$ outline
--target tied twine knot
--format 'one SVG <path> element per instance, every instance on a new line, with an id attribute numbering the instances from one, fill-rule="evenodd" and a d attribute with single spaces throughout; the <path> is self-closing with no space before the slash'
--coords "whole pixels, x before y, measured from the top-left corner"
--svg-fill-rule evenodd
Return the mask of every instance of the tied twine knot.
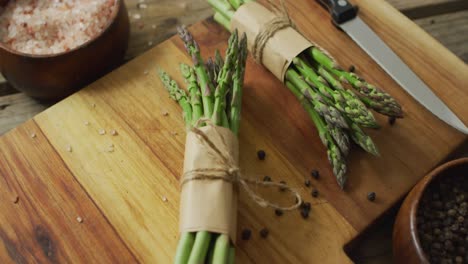
<path id="1" fill-rule="evenodd" d="M 289 27 L 293 28 L 297 32 L 302 35 L 303 35 L 297 28 L 289 15 L 285 5 L 285 0 L 279 0 L 280 4 L 280 8 L 276 7 L 272 0 L 268 0 L 268 2 L 277 16 L 265 24 L 256 36 L 253 44 L 251 53 L 255 61 L 259 64 L 263 64 L 263 52 L 269 40 L 279 31 Z M 315 47 L 330 58 L 335 64 L 336 62 L 335 58 L 326 50 L 316 43 L 309 40 L 312 47 Z"/>
<path id="2" fill-rule="evenodd" d="M 206 134 L 206 133 L 198 128 L 202 123 L 212 127 L 216 133 L 214 134 L 219 137 L 221 142 L 225 145 L 225 140 L 210 119 L 203 118 L 198 120 L 194 126 L 189 130 L 198 136 L 202 143 L 209 147 L 213 152 L 219 163 L 219 168 L 203 168 L 191 170 L 184 173 L 182 177 L 181 186 L 191 181 L 204 180 L 208 181 L 221 180 L 228 182 L 241 187 L 248 195 L 255 202 L 262 207 L 270 207 L 286 211 L 296 210 L 301 205 L 302 201 L 300 194 L 295 190 L 285 184 L 272 182 L 267 182 L 243 177 L 239 168 L 231 155 L 226 151 L 223 153 Z M 296 198 L 296 203 L 290 206 L 284 207 L 267 200 L 256 193 L 249 185 L 253 185 L 267 187 L 278 187 L 293 194 Z"/>

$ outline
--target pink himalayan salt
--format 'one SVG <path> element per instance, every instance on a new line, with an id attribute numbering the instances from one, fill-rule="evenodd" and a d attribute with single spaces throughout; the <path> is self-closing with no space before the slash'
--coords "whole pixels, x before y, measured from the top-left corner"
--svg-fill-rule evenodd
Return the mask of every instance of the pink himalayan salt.
<path id="1" fill-rule="evenodd" d="M 4 8 L 0 8 L 0 41 L 13 49 L 24 53 L 33 54 L 54 54 L 71 50 L 86 42 L 103 31 L 108 24 L 117 8 L 117 0 L 11 0 Z"/>

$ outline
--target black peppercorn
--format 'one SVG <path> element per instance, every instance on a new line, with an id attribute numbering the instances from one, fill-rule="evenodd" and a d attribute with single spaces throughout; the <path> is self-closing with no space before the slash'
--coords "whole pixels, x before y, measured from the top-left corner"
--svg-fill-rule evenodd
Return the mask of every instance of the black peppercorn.
<path id="1" fill-rule="evenodd" d="M 251 230 L 249 229 L 243 229 L 241 235 L 241 239 L 244 240 L 249 240 L 251 236 Z"/>
<path id="2" fill-rule="evenodd" d="M 271 182 L 272 180 L 270 176 L 264 176 L 263 181 L 266 182 Z"/>
<path id="3" fill-rule="evenodd" d="M 277 209 L 276 208 L 275 213 L 277 216 L 282 216 L 283 215 L 283 211 L 279 209 Z"/>
<path id="4" fill-rule="evenodd" d="M 370 201 L 375 201 L 376 197 L 376 193 L 374 192 L 370 192 L 369 194 L 368 192 L 367 199 Z"/>
<path id="5" fill-rule="evenodd" d="M 308 178 L 307 181 L 306 179 L 304 183 L 306 187 L 310 187 L 311 183 L 311 182 Z"/>
<path id="6" fill-rule="evenodd" d="M 348 69 L 349 72 L 354 72 L 355 70 L 355 66 L 353 65 L 351 65 Z"/>
<path id="7" fill-rule="evenodd" d="M 391 125 L 394 125 L 396 121 L 396 117 L 392 116 L 391 115 L 388 119 L 388 123 Z"/>
<path id="8" fill-rule="evenodd" d="M 441 244 L 436 242 L 437 243 L 433 243 L 432 245 L 432 249 L 433 248 L 437 250 L 439 250 L 443 247 L 442 246 Z"/>
<path id="9" fill-rule="evenodd" d="M 257 151 L 257 156 L 259 160 L 264 160 L 266 158 L 266 154 L 264 150 L 261 150 Z"/>
<path id="10" fill-rule="evenodd" d="M 269 234 L 269 230 L 266 228 L 264 228 L 260 230 L 260 235 L 262 238 L 266 238 Z"/>
<path id="11" fill-rule="evenodd" d="M 309 202 L 305 202 L 304 204 L 304 208 L 308 211 L 312 210 L 311 209 L 311 203 Z"/>
<path id="12" fill-rule="evenodd" d="M 312 196 L 314 197 L 318 197 L 319 193 L 320 192 L 316 189 L 313 189 L 311 193 Z"/>
<path id="13" fill-rule="evenodd" d="M 314 179 L 318 180 L 320 178 L 320 174 L 319 174 L 318 170 L 315 170 L 315 169 L 311 171 L 311 175 Z"/>

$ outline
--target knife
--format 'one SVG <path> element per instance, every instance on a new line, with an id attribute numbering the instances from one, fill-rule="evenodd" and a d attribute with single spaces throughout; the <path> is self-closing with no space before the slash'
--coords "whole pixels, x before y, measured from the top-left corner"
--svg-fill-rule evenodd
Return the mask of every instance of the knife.
<path id="1" fill-rule="evenodd" d="M 368 25 L 359 18 L 357 6 L 354 6 L 346 0 L 317 0 L 323 6 L 328 9 L 331 15 L 333 23 L 344 31 L 371 57 L 407 92 L 436 116 L 448 124 L 465 134 L 468 134 L 468 129 L 465 125 L 447 105 L 439 98 L 432 91 L 393 51 L 390 47 L 383 42 L 368 26 Z"/>

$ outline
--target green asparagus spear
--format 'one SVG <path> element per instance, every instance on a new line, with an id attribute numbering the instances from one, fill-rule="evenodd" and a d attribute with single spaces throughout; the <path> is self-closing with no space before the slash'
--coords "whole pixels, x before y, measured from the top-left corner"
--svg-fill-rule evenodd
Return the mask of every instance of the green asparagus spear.
<path id="1" fill-rule="evenodd" d="M 403 117 L 403 113 L 401 107 L 397 105 L 381 103 L 382 102 L 375 101 L 367 97 L 363 96 L 360 97 L 360 98 L 362 102 L 370 108 L 373 109 L 381 114 L 388 116 L 401 118 Z"/>
<path id="2" fill-rule="evenodd" d="M 207 0 L 207 1 L 212 7 L 216 12 L 223 16 L 229 21 L 231 20 L 235 12 L 235 11 L 231 5 L 227 0 Z"/>
<path id="3" fill-rule="evenodd" d="M 242 88 L 244 84 L 245 67 L 247 56 L 247 38 L 245 33 L 244 33 L 239 43 L 239 48 L 238 57 L 235 66 L 235 72 L 233 78 L 233 87 L 232 96 L 230 104 L 230 113 L 231 131 L 237 135 L 239 131 L 240 123 L 240 117 L 242 101 Z"/>
<path id="4" fill-rule="evenodd" d="M 296 97 L 301 103 L 303 107 L 309 115 L 313 121 L 319 133 L 320 138 L 327 149 L 327 153 L 330 164 L 331 163 L 334 174 L 340 187 L 343 189 L 347 179 L 346 174 L 347 169 L 345 160 L 340 150 L 337 146 L 331 135 L 327 129 L 325 122 L 315 110 L 311 103 L 292 82 L 286 80 L 286 85 L 289 89 Z"/>
<path id="5" fill-rule="evenodd" d="M 202 58 L 200 52 L 198 45 L 189 31 L 184 27 L 179 27 L 178 29 L 179 35 L 184 42 L 187 51 L 192 58 L 197 78 L 198 78 L 199 87 L 201 88 L 202 99 L 205 117 L 210 118 L 213 112 L 213 106 L 214 98 L 213 94 L 214 90 L 213 84 L 209 80 L 209 78 Z"/>
<path id="6" fill-rule="evenodd" d="M 350 118 L 356 123 L 364 127 L 377 128 L 379 127 L 372 113 L 353 91 L 345 89 L 338 80 L 321 65 L 317 65 L 317 70 L 320 75 L 334 88 L 334 90 L 339 92 L 346 103 L 343 107 L 344 107 L 346 115 Z"/>
<path id="7" fill-rule="evenodd" d="M 350 142 L 349 137 L 346 130 L 342 128 L 334 126 L 330 124 L 327 124 L 327 128 L 330 133 L 332 137 L 335 141 L 340 150 L 344 157 L 345 157 L 349 154 L 350 148 Z"/>
<path id="8" fill-rule="evenodd" d="M 213 118 L 213 122 L 217 125 L 221 125 L 223 118 L 223 113 L 225 113 L 226 103 L 226 95 L 230 87 L 234 70 L 234 66 L 235 60 L 237 56 L 238 38 L 237 30 L 229 37 L 228 46 L 226 53 L 226 59 L 222 69 L 218 76 L 217 83 L 218 84 L 215 93 L 215 98 Z"/>
<path id="9" fill-rule="evenodd" d="M 379 154 L 378 150 L 370 136 L 367 135 L 357 124 L 353 122 L 349 119 L 347 119 L 350 129 L 349 131 L 352 139 L 358 145 L 367 152 L 374 155 L 375 156 L 379 156 Z"/>
<path id="10" fill-rule="evenodd" d="M 204 263 L 208 252 L 208 250 L 210 243 L 212 234 L 210 232 L 204 231 L 200 231 L 196 233 L 195 240 L 189 259 L 188 264 L 199 264 Z"/>
<path id="11" fill-rule="evenodd" d="M 295 70 L 290 68 L 286 73 L 286 80 L 290 81 L 296 87 L 301 91 L 304 97 L 311 101 L 314 108 L 318 113 L 326 119 L 329 123 L 342 128 L 347 128 L 347 124 L 342 115 L 334 106 L 326 104 L 324 100 L 321 95 L 320 95 L 306 83 L 303 79 Z"/>
<path id="12" fill-rule="evenodd" d="M 362 96 L 366 97 L 372 101 L 379 103 L 377 104 L 368 104 L 369 107 L 373 107 L 374 110 L 380 113 L 387 115 L 398 117 L 402 117 L 403 115 L 401 107 L 395 99 L 388 94 L 374 86 L 368 83 L 363 79 L 359 77 L 353 73 L 347 72 L 340 68 L 329 56 L 325 54 L 316 47 L 313 47 L 308 50 L 308 53 L 314 60 L 340 79 L 340 81 L 349 82 L 355 90 L 356 89 Z M 393 111 L 391 112 L 384 111 L 379 107 L 381 106 L 387 107 Z"/>
<path id="13" fill-rule="evenodd" d="M 374 155 L 378 155 L 377 148 L 372 140 L 355 122 L 348 117 L 344 116 L 349 128 L 349 132 L 353 141 L 363 148 L 365 150 L 370 153 Z M 328 128 L 333 137 L 342 151 L 343 154 L 345 154 L 347 149 L 349 149 L 349 137 L 346 141 L 341 134 L 345 131 L 340 130 L 335 127 L 328 124 Z M 331 104 L 330 99 L 326 97 L 323 97 L 325 101 L 329 104 Z M 344 144 L 348 143 L 348 148 Z"/>
<path id="14" fill-rule="evenodd" d="M 227 263 L 229 255 L 229 248 L 230 244 L 229 237 L 225 234 L 220 234 L 217 238 L 214 246 L 213 257 L 213 263 Z"/>
<path id="15" fill-rule="evenodd" d="M 168 91 L 172 99 L 178 102 L 181 107 L 183 111 L 183 115 L 185 122 L 187 126 L 190 126 L 192 121 L 192 109 L 190 103 L 184 90 L 180 89 L 176 82 L 170 78 L 170 77 L 167 73 L 160 69 L 159 71 L 159 75 L 162 82 L 164 86 Z"/>
<path id="16" fill-rule="evenodd" d="M 216 12 L 213 17 L 214 20 L 221 25 L 227 30 L 230 30 L 230 19 L 229 19 L 221 13 L 220 12 Z"/>
<path id="17" fill-rule="evenodd" d="M 224 60 L 222 56 L 221 55 L 220 51 L 217 48 L 215 51 L 215 57 L 214 61 L 217 68 L 218 73 L 223 67 L 224 65 Z"/>
<path id="18" fill-rule="evenodd" d="M 240 0 L 229 0 L 229 2 L 234 10 L 236 10 L 242 5 L 242 1 Z"/>
<path id="19" fill-rule="evenodd" d="M 182 63 L 180 66 L 181 72 L 186 81 L 187 85 L 190 96 L 190 102 L 192 109 L 192 125 L 199 119 L 203 116 L 203 110 L 200 91 L 194 69 L 186 64 Z"/>
<path id="20" fill-rule="evenodd" d="M 183 233 L 178 244 L 178 245 L 174 262 L 176 264 L 185 264 L 188 262 L 192 249 L 195 239 L 195 233 L 189 232 L 185 232 L 187 233 Z"/>

